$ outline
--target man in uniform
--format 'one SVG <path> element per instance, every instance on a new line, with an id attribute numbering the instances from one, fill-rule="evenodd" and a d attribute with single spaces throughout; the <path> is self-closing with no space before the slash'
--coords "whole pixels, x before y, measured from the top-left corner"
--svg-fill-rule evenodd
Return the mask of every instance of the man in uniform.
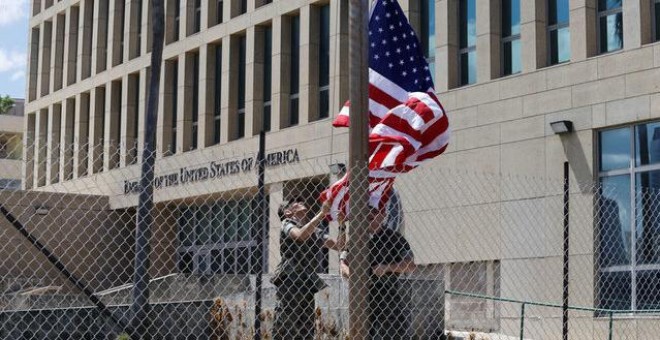
<path id="1" fill-rule="evenodd" d="M 315 336 L 315 305 L 314 294 L 327 287 L 325 283 L 316 272 L 318 265 L 318 254 L 322 247 L 337 250 L 343 249 L 346 237 L 344 232 L 340 231 L 339 237 L 335 240 L 317 228 L 330 210 L 330 201 L 324 203 L 320 212 L 311 219 L 307 219 L 308 209 L 303 200 L 296 198 L 281 205 L 278 211 L 282 224 L 280 235 L 280 250 L 281 260 L 271 281 L 277 288 L 276 294 L 277 302 L 275 313 L 273 340 L 312 340 Z"/>
<path id="2" fill-rule="evenodd" d="M 369 243 L 371 265 L 370 284 L 368 299 L 368 308 L 370 328 L 369 335 L 371 340 L 403 340 L 411 338 L 406 302 L 401 294 L 401 282 L 398 277 L 402 274 L 412 272 L 415 268 L 414 255 L 408 242 L 400 233 L 392 229 L 383 227 L 384 213 L 372 208 L 368 218 L 371 237 Z M 346 278 L 350 275 L 346 252 L 342 252 L 340 260 L 340 268 L 342 276 Z"/>

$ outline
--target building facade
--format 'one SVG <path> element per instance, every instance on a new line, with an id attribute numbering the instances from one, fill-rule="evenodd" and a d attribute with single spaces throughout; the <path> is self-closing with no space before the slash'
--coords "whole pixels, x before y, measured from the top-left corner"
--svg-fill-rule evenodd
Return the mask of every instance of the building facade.
<path id="1" fill-rule="evenodd" d="M 574 270 L 581 273 L 571 284 L 586 288 L 573 295 L 572 304 L 624 310 L 652 309 L 660 303 L 660 291 L 655 284 L 660 276 L 660 242 L 649 220 L 654 214 L 635 192 L 658 189 L 656 174 L 660 169 L 656 148 L 660 131 L 660 80 L 660 4 L 658 0 L 403 0 L 399 1 L 416 31 L 435 78 L 436 90 L 449 116 L 454 136 L 446 153 L 425 165 L 431 169 L 461 170 L 561 180 L 564 160 L 570 162 L 573 182 L 598 183 L 614 188 L 605 195 L 617 217 L 609 243 L 624 244 L 608 248 L 600 244 L 601 226 L 591 220 L 573 229 L 571 236 L 585 242 L 571 256 Z M 188 210 L 169 213 L 162 230 L 176 230 L 188 236 L 209 212 L 245 221 L 246 201 L 226 200 L 228 193 L 241 192 L 243 197 L 255 197 L 250 173 L 237 170 L 231 181 L 208 181 L 193 166 L 213 163 L 230 172 L 228 160 L 250 163 L 244 152 L 256 152 L 259 130 L 267 131 L 267 151 L 274 161 L 268 181 L 271 205 L 302 191 L 301 178 L 324 187 L 333 179 L 326 165 L 347 158 L 348 134 L 331 127 L 331 120 L 348 98 L 348 0 L 166 0 L 166 27 L 157 124 L 157 171 L 161 187 L 155 199 L 164 208 L 168 202 L 193 202 Z M 30 27 L 29 75 L 26 108 L 23 189 L 107 195 L 114 210 L 136 207 L 135 184 L 139 175 L 149 74 L 151 37 L 149 0 L 33 0 Z M 561 291 L 547 286 L 557 282 L 528 282 L 525 289 L 509 283 L 517 275 L 535 276 L 536 272 L 522 270 L 534 262 L 561 273 L 561 249 L 539 254 L 532 247 L 546 241 L 498 218 L 481 220 L 463 235 L 453 233 L 454 226 L 439 222 L 435 234 L 405 230 L 422 264 L 443 269 L 447 286 L 470 269 L 487 279 L 483 293 L 541 301 L 561 301 Z M 209 249 L 171 239 L 180 260 L 175 269 L 184 272 L 217 272 L 226 265 L 229 272 L 251 272 L 240 259 L 255 249 L 245 226 L 232 226 L 243 236 Z M 440 210 L 414 211 L 405 207 L 415 193 L 399 187 L 407 225 L 438 216 Z M 434 248 L 433 244 L 445 244 L 447 235 L 455 235 L 457 244 L 475 243 L 487 251 L 452 251 L 451 247 Z M 302 161 L 326 164 L 290 173 L 276 165 Z M 553 133 L 550 122 L 571 120 L 574 132 L 560 136 Z M 216 253 L 232 248 L 231 263 L 213 264 Z M 269 249 L 277 249 L 278 226 L 273 221 L 269 235 Z M 220 205 L 194 205 L 194 197 L 216 197 Z M 530 251 L 507 252 L 507 244 L 528 244 Z M 402 186 L 423 180 L 413 173 L 401 180 Z M 181 177 L 167 177 L 174 173 L 203 177 L 181 183 Z M 479 233 L 496 229 L 496 245 Z M 270 269 L 277 261 L 276 255 L 267 261 Z M 474 212 L 485 206 L 474 203 Z"/>
<path id="2" fill-rule="evenodd" d="M 23 133 L 24 100 L 20 99 L 14 99 L 14 105 L 9 111 L 4 114 L 0 114 L 0 167 L 4 170 L 0 177 L 0 189 L 21 189 L 23 143 L 22 139 Z"/>

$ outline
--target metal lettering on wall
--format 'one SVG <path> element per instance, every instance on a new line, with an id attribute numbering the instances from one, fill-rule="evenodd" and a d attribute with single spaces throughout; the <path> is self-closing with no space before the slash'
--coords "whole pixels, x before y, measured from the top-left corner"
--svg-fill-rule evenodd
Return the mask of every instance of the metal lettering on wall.
<path id="1" fill-rule="evenodd" d="M 154 178 L 154 189 L 159 189 L 192 183 L 205 180 L 221 178 L 226 176 L 249 172 L 256 168 L 256 160 L 253 156 L 239 160 L 222 162 L 212 161 L 206 166 L 195 168 L 182 167 L 176 172 L 158 176 Z M 273 152 L 266 155 L 265 160 L 265 166 L 268 167 L 281 165 L 298 162 L 300 161 L 297 149 L 288 149 L 288 150 Z M 140 184 L 138 179 L 133 181 L 124 181 L 124 194 L 136 194 L 140 192 Z"/>

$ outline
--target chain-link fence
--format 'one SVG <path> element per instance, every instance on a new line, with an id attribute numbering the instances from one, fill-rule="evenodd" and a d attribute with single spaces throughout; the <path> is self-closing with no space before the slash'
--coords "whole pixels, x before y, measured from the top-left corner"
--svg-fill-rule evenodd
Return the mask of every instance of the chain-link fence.
<path id="1" fill-rule="evenodd" d="M 657 181 L 653 174 L 603 180 L 598 184 L 571 183 L 566 207 L 563 180 L 445 169 L 442 158 L 398 177 L 385 208 L 353 213 L 340 221 L 327 221 L 319 199 L 321 192 L 343 175 L 345 160 L 312 154 L 307 147 L 286 146 L 265 152 L 265 199 L 259 200 L 257 153 L 224 154 L 211 147 L 157 158 L 154 185 L 154 221 L 150 245 L 149 332 L 154 339 L 253 339 L 257 324 L 262 339 L 348 339 L 350 314 L 358 311 L 375 339 L 562 339 L 565 331 L 569 339 L 654 339 L 660 331 L 660 243 Z M 135 238 L 141 155 L 124 145 L 90 146 L 71 141 L 58 147 L 35 143 L 27 136 L 23 162 L 0 160 L 0 177 L 19 172 L 24 190 L 0 189 L 0 337 L 4 339 L 119 339 L 130 331 L 134 298 Z M 351 237 L 361 218 L 369 232 L 367 259 L 355 257 Z M 363 299 L 354 305 L 349 298 L 353 282 L 366 282 Z M 358 268 L 367 268 L 365 277 L 353 276 Z M 569 215 L 567 231 L 564 222 L 567 211 Z"/>

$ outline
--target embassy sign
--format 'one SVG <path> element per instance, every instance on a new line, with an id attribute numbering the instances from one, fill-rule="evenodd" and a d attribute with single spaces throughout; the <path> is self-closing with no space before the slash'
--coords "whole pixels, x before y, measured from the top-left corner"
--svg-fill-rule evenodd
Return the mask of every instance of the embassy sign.
<path id="1" fill-rule="evenodd" d="M 195 168 L 181 167 L 178 171 L 154 177 L 154 188 L 155 190 L 198 182 L 213 179 L 218 179 L 229 176 L 252 171 L 256 166 L 256 159 L 253 157 L 246 158 L 230 161 L 211 161 L 208 165 Z M 273 152 L 266 155 L 265 160 L 265 167 L 270 167 L 293 163 L 297 163 L 300 161 L 299 154 L 297 149 L 288 149 L 286 150 Z M 139 179 L 134 181 L 124 181 L 124 194 L 138 194 L 141 190 Z"/>

